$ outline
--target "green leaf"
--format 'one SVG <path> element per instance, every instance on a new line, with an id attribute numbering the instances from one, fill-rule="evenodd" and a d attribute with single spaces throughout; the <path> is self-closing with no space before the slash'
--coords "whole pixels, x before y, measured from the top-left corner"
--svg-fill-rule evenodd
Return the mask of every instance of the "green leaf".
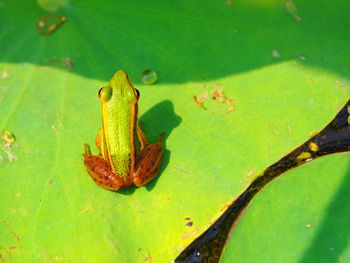
<path id="1" fill-rule="evenodd" d="M 0 183 L 2 187 L 0 206 L 0 259 L 13 262 L 170 262 L 217 217 L 229 202 L 246 188 L 259 173 L 326 125 L 349 98 L 349 35 L 348 2 L 340 0 L 335 3 L 313 1 L 288 3 L 277 1 L 153 1 L 147 4 L 143 1 L 36 1 L 5 0 L 0 2 L 0 127 L 13 133 L 17 140 L 12 146 L 0 148 Z M 322 158 L 291 171 L 269 184 L 253 201 L 232 233 L 222 262 L 318 262 L 330 262 L 349 258 L 347 234 L 350 211 L 345 207 L 348 196 L 348 155 L 336 155 Z M 163 130 L 166 134 L 166 151 L 160 176 L 146 187 L 126 189 L 118 192 L 107 191 L 96 186 L 86 173 L 82 157 L 84 143 L 93 144 L 101 122 L 97 92 L 119 68 L 126 70 L 140 92 L 140 115 L 147 135 L 153 143 Z M 68 19 L 50 34 L 42 35 L 35 31 L 41 15 L 53 14 L 63 15 Z M 141 81 L 141 71 L 154 69 L 160 78 L 156 84 L 147 87 Z M 223 87 L 224 93 L 219 99 L 233 98 L 235 108 L 231 112 L 228 104 L 212 99 L 211 92 L 216 87 Z M 206 110 L 195 103 L 193 96 L 205 98 L 206 91 L 209 97 L 202 103 Z"/>

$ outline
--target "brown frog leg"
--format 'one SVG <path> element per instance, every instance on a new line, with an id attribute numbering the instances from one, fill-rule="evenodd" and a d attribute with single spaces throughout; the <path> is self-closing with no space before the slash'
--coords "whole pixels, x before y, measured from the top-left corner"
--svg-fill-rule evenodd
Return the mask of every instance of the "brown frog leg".
<path id="1" fill-rule="evenodd" d="M 131 176 L 134 184 L 137 186 L 141 186 L 146 184 L 156 177 L 159 171 L 161 163 L 161 159 L 163 152 L 163 144 L 162 142 L 164 133 L 162 133 L 158 139 L 157 143 L 145 146 L 141 153 L 137 163 L 135 167 L 134 171 Z"/>
<path id="2" fill-rule="evenodd" d="M 85 153 L 83 154 L 84 158 L 84 164 L 86 167 L 89 174 L 96 184 L 103 188 L 110 190 L 117 190 L 123 187 L 132 185 L 132 180 L 129 176 L 124 178 L 121 177 L 114 173 L 109 165 L 102 156 L 92 156 L 90 153 L 89 146 L 85 143 Z"/>

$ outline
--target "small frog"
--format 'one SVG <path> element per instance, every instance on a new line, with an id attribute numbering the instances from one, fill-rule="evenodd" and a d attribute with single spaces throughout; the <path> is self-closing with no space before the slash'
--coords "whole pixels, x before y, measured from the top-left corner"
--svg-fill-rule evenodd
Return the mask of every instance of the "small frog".
<path id="1" fill-rule="evenodd" d="M 115 190 L 132 185 L 141 186 L 145 185 L 157 176 L 161 163 L 163 151 L 163 132 L 160 136 L 158 141 L 154 144 L 149 144 L 145 135 L 142 131 L 138 119 L 138 100 L 140 95 L 139 91 L 135 89 L 129 77 L 125 72 L 120 70 L 116 72 L 107 85 L 99 90 L 98 95 L 102 105 L 102 127 L 99 131 L 96 140 L 96 144 L 100 151 L 100 155 L 96 156 L 91 156 L 89 146 L 85 143 L 84 163 L 89 174 L 96 184 L 106 189 Z"/>

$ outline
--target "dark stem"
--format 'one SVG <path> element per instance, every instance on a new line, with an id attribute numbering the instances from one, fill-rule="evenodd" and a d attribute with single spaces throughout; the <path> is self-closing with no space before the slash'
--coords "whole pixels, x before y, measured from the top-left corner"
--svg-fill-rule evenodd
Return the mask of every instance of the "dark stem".
<path id="1" fill-rule="evenodd" d="M 350 127 L 348 122 L 350 107 L 350 99 L 336 116 L 323 130 L 313 137 L 269 167 L 258 177 L 251 183 L 248 187 L 227 209 L 208 229 L 197 238 L 186 248 L 185 248 L 175 260 L 174 263 L 218 263 L 229 234 L 239 217 L 256 194 L 266 185 L 271 181 L 287 171 L 319 157 L 331 154 L 348 151 L 350 150 Z"/>

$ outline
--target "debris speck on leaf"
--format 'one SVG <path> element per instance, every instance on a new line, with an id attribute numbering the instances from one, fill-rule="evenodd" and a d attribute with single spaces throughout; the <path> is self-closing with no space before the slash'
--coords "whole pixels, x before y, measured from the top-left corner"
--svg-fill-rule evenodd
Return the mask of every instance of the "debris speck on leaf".
<path id="1" fill-rule="evenodd" d="M 40 34 L 48 35 L 52 33 L 58 29 L 63 23 L 67 21 L 67 17 L 62 15 L 52 14 L 48 15 L 44 15 L 40 17 L 37 23 L 36 27 L 36 31 Z"/>
<path id="2" fill-rule="evenodd" d="M 229 106 L 228 108 L 228 112 L 232 112 L 234 108 L 234 102 L 233 98 L 229 98 L 226 102 Z"/>
<path id="3" fill-rule="evenodd" d="M 272 123 L 269 123 L 269 127 L 277 134 L 279 134 L 280 133 L 276 126 Z"/>
<path id="4" fill-rule="evenodd" d="M 343 88 L 341 89 L 345 88 L 345 84 L 343 84 L 340 80 L 336 80 L 336 82 L 339 88 Z M 348 108 L 349 108 L 349 107 L 348 106 Z"/>
<path id="5" fill-rule="evenodd" d="M 275 58 L 280 58 L 281 56 L 279 52 L 277 51 L 279 50 L 274 49 L 276 50 L 272 50 L 272 57 Z"/>
<path id="6" fill-rule="evenodd" d="M 7 130 L 3 130 L 1 134 L 1 139 L 2 139 L 4 143 L 1 148 L 6 155 L 9 162 L 12 162 L 18 159 L 16 155 L 11 151 L 11 147 L 16 140 L 15 136 L 9 131 Z M 4 159 L 1 155 L 0 157 L 0 161 L 3 161 Z"/>
<path id="7" fill-rule="evenodd" d="M 222 103 L 226 103 L 228 106 L 228 112 L 232 112 L 234 108 L 234 102 L 233 98 L 229 98 L 224 94 L 224 90 L 223 89 L 219 84 L 215 84 L 213 89 L 211 93 L 212 99 L 216 100 L 217 101 Z"/>
<path id="8" fill-rule="evenodd" d="M 9 74 L 7 70 L 4 70 L 1 75 L 2 80 L 3 79 L 7 79 L 9 76 Z"/>
<path id="9" fill-rule="evenodd" d="M 12 231 L 13 236 L 15 237 L 16 241 L 20 241 L 20 237 L 14 232 Z"/>
<path id="10" fill-rule="evenodd" d="M 311 228 L 313 226 L 311 224 L 307 224 L 306 226 L 307 228 Z"/>
<path id="11" fill-rule="evenodd" d="M 190 217 L 186 217 L 185 220 L 187 221 L 185 225 L 190 227 L 193 226 L 193 221 L 189 221 L 192 219 Z"/>
<path id="12" fill-rule="evenodd" d="M 193 226 L 193 222 L 191 221 L 189 222 L 188 223 L 187 221 L 186 226 L 192 227 L 190 226 Z"/>
<path id="13" fill-rule="evenodd" d="M 219 102 L 224 102 L 226 98 L 224 95 L 224 93 L 223 89 L 219 84 L 215 84 L 213 89 L 211 93 L 212 99 L 213 99 Z"/>
<path id="14" fill-rule="evenodd" d="M 251 178 L 252 176 L 256 171 L 256 169 L 252 169 L 248 171 L 248 173 L 247 178 Z"/>
<path id="15" fill-rule="evenodd" d="M 10 147 L 15 141 L 15 137 L 11 132 L 7 130 L 3 130 L 1 134 L 1 137 L 4 142 L 4 146 L 6 147 Z"/>
<path id="16" fill-rule="evenodd" d="M 144 260 L 144 262 L 150 262 L 151 263 L 152 261 L 152 256 L 149 250 L 148 253 Z"/>
<path id="17" fill-rule="evenodd" d="M 172 167 L 175 169 L 186 174 L 187 174 L 191 175 L 192 174 L 188 171 L 184 169 L 176 167 Z"/>
<path id="18" fill-rule="evenodd" d="M 226 0 L 225 2 L 226 6 L 231 7 L 233 3 L 233 1 L 231 0 Z"/>
<path id="19" fill-rule="evenodd" d="M 205 91 L 203 94 L 198 97 L 197 96 L 193 96 L 193 98 L 196 104 L 206 110 L 208 109 L 203 105 L 203 102 L 208 99 L 209 96 L 208 91 Z"/>
<path id="20" fill-rule="evenodd" d="M 59 125 L 62 129 L 63 130 L 64 130 L 64 126 L 62 122 L 58 117 L 57 120 L 57 121 Z"/>
<path id="21" fill-rule="evenodd" d="M 73 62 L 71 58 L 70 57 L 67 57 L 63 58 L 63 60 L 64 64 L 68 67 L 72 67 L 73 66 Z"/>
<path id="22" fill-rule="evenodd" d="M 234 100 L 233 98 L 229 98 L 225 95 L 224 90 L 219 84 L 214 84 L 213 88 L 210 92 L 210 96 L 213 100 L 218 102 L 220 103 L 224 103 L 228 105 L 227 112 L 228 113 L 233 111 L 234 109 Z M 207 90 L 199 96 L 193 96 L 195 103 L 204 109 L 207 110 L 207 109 L 204 105 L 204 101 L 206 101 L 209 97 L 209 93 Z"/>
<path id="23" fill-rule="evenodd" d="M 50 126 L 53 131 L 57 136 L 58 133 L 56 127 L 52 124 Z"/>
<path id="24" fill-rule="evenodd" d="M 72 58 L 68 57 L 65 57 L 61 59 L 51 59 L 48 61 L 55 63 L 60 63 L 65 66 L 69 68 L 71 68 L 73 66 L 73 62 Z M 41 66 L 44 67 L 54 67 L 49 65 L 48 65 L 46 66 Z"/>
<path id="25" fill-rule="evenodd" d="M 12 162 L 18 159 L 16 155 L 9 149 L 11 148 L 5 148 L 4 151 L 7 155 L 8 161 L 11 162 Z"/>
<path id="26" fill-rule="evenodd" d="M 296 22 L 300 22 L 301 21 L 301 17 L 299 16 L 297 12 L 297 8 L 294 2 L 290 0 L 289 0 L 285 2 L 285 7 L 287 11 L 290 15 L 292 15 Z"/>
<path id="27" fill-rule="evenodd" d="M 299 56 L 299 59 L 305 61 L 306 59 L 306 57 L 304 56 Z"/>
<path id="28" fill-rule="evenodd" d="M 38 27 L 42 28 L 45 27 L 46 24 L 45 23 L 43 20 L 39 20 L 38 23 Z"/>

